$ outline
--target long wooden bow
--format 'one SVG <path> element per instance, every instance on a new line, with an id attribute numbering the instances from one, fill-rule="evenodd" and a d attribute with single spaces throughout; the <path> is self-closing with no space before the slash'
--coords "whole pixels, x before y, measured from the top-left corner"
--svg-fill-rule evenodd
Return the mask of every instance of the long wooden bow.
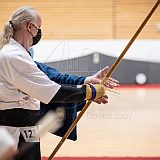
<path id="1" fill-rule="evenodd" d="M 120 55 L 111 67 L 109 71 L 102 81 L 102 82 L 100 83 L 104 85 L 107 81 L 110 76 L 111 76 L 114 71 L 118 66 L 121 61 L 126 53 L 138 36 L 142 30 L 153 14 L 159 5 L 160 4 L 160 0 L 157 1 L 157 2 L 152 9 L 140 26 L 127 45 Z M 77 124 L 80 119 L 88 108 L 92 102 L 92 101 L 89 100 L 83 108 L 82 110 L 77 117 L 73 123 L 65 134 L 60 141 L 52 153 L 49 157 L 48 160 L 52 160 L 52 159 L 60 148 L 64 142 L 70 134 L 74 128 Z"/>

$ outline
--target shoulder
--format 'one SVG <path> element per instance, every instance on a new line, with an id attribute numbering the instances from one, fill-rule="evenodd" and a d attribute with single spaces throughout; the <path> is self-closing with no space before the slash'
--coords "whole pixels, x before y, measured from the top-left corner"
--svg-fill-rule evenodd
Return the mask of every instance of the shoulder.
<path id="1" fill-rule="evenodd" d="M 26 65 L 27 66 L 29 65 L 36 66 L 36 65 L 31 57 L 28 52 L 18 46 L 14 45 L 10 45 L 8 44 L 6 45 L 1 49 L 0 54 L 0 61 L 1 65 L 9 65 L 9 64 L 14 66 L 21 67 Z"/>

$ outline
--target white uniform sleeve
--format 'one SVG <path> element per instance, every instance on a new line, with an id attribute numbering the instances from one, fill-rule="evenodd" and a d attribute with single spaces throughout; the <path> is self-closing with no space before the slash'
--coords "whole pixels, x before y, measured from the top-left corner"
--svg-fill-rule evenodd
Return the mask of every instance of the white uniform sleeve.
<path id="1" fill-rule="evenodd" d="M 61 86 L 56 83 L 52 81 L 40 70 L 39 70 L 37 66 L 34 62 L 29 55 L 17 55 L 12 53 L 12 55 L 10 55 L 3 57 L 3 60 L 1 64 L 1 70 L 3 73 L 4 78 L 11 84 L 23 92 L 34 98 L 35 98 L 46 104 L 50 102 L 50 101 L 54 96 L 60 88 Z"/>

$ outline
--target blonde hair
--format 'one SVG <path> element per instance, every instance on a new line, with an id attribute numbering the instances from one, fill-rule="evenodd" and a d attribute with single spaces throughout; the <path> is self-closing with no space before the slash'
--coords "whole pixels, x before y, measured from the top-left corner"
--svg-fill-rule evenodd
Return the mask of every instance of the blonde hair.
<path id="1" fill-rule="evenodd" d="M 36 20 L 37 16 L 38 16 L 36 12 L 36 9 L 35 9 L 31 7 L 30 7 L 25 6 L 21 7 L 15 10 L 12 15 L 10 19 L 4 26 L 4 28 L 2 34 L 0 36 L 0 50 L 5 44 L 9 43 L 11 37 L 13 37 L 14 32 L 20 28 L 20 25 L 26 22 L 32 21 Z"/>

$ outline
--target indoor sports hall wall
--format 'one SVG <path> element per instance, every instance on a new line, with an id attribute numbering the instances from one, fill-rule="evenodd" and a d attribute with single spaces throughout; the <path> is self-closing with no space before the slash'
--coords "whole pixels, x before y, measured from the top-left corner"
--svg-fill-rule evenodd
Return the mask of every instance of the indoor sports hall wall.
<path id="1" fill-rule="evenodd" d="M 29 5 L 34 7 L 38 9 L 42 17 L 43 23 L 42 27 L 43 31 L 43 39 L 126 39 L 130 38 L 138 27 L 141 22 L 154 4 L 155 4 L 156 0 L 45 0 L 35 0 L 37 1 L 29 0 L 0 0 L 0 32 L 4 24 L 8 19 L 9 15 L 11 14 L 14 9 L 22 5 Z M 160 34 L 157 30 L 157 24 L 160 23 L 160 8 L 158 8 L 149 23 L 145 28 L 141 34 L 139 38 L 152 39 L 160 39 Z"/>

